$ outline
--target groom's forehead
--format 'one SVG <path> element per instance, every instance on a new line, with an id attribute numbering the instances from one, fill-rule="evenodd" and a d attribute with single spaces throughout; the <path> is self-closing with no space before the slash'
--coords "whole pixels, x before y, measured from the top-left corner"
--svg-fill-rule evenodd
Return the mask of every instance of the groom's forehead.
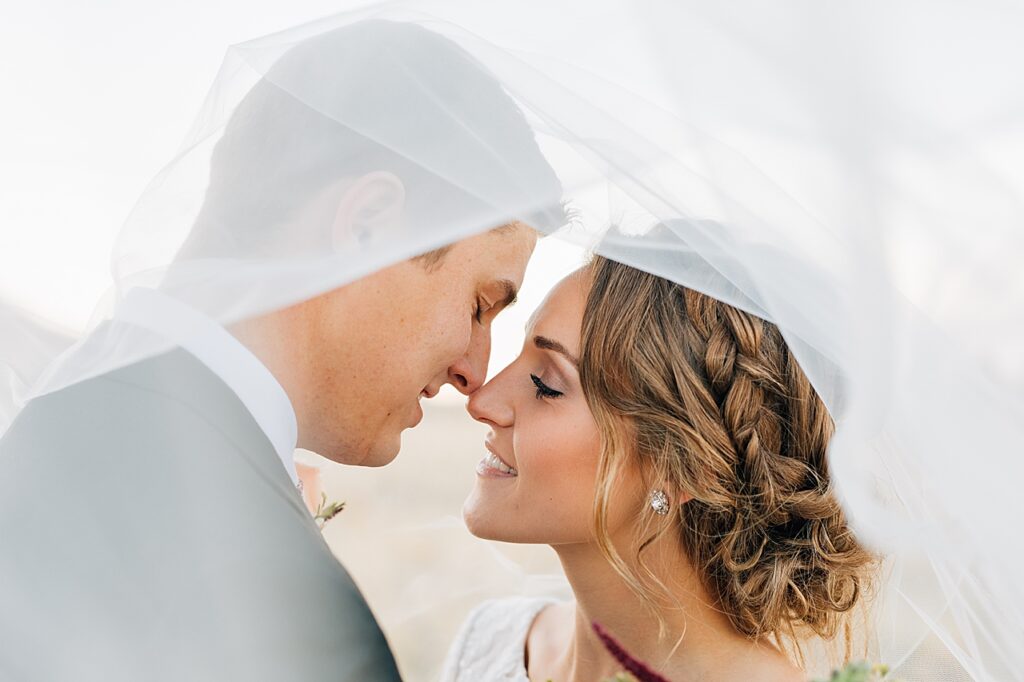
<path id="1" fill-rule="evenodd" d="M 489 307 L 503 308 L 515 304 L 535 242 L 535 232 L 524 224 L 502 226 L 458 241 L 448 247 L 436 269 L 444 268 L 467 283 L 471 282 L 479 294 L 483 294 Z"/>

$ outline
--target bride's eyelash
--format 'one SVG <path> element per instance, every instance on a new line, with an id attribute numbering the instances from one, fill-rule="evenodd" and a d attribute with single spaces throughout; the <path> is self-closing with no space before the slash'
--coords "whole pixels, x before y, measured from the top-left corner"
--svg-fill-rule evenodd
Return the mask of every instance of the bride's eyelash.
<path id="1" fill-rule="evenodd" d="M 548 386 L 537 376 L 533 374 L 530 374 L 531 379 L 536 387 L 536 396 L 538 399 L 547 398 L 557 398 L 563 395 L 563 393 L 553 389 Z"/>

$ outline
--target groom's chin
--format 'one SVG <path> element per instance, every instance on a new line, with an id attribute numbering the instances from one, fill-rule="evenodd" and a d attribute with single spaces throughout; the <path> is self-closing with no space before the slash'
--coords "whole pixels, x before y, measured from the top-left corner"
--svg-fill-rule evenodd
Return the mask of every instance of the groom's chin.
<path id="1" fill-rule="evenodd" d="M 348 443 L 339 443 L 336 447 L 314 452 L 334 462 L 351 466 L 382 467 L 392 462 L 397 456 L 401 443 L 401 437 L 399 433 L 386 439 L 379 436 L 372 442 L 360 444 Z"/>
<path id="2" fill-rule="evenodd" d="M 401 435 L 400 433 L 386 439 L 383 438 L 373 444 L 370 448 L 359 461 L 354 463 L 360 466 L 371 467 L 382 467 L 388 465 L 396 459 L 399 453 L 401 445 Z"/>

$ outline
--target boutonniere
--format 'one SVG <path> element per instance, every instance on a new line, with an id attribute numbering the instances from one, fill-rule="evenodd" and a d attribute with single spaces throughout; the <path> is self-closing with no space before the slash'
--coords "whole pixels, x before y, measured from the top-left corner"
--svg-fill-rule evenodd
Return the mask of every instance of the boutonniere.
<path id="1" fill-rule="evenodd" d="M 345 502 L 334 502 L 328 503 L 326 493 L 321 493 L 321 500 L 314 514 L 314 519 L 321 530 L 323 529 L 327 522 L 334 518 L 337 514 L 343 510 L 345 506 Z"/>

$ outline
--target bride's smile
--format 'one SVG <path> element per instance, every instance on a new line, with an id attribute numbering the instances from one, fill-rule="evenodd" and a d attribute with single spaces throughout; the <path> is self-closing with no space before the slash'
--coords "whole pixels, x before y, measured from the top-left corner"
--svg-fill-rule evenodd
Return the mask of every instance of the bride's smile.
<path id="1" fill-rule="evenodd" d="M 477 473 L 482 477 L 505 478 L 515 478 L 518 474 L 516 469 L 495 452 L 489 442 L 485 442 L 485 446 L 489 453 L 479 462 L 477 469 Z"/>
<path id="2" fill-rule="evenodd" d="M 578 271 L 554 288 L 527 324 L 525 340 L 520 356 L 471 396 L 467 407 L 472 416 L 492 429 L 486 440 L 487 454 L 478 465 L 476 481 L 462 511 L 470 529 L 475 535 L 501 541 L 560 545 L 590 542 L 589 526 L 600 451 L 600 433 L 581 389 L 578 367 L 580 348 L 580 325 L 590 280 L 586 271 Z M 627 476 L 619 485 L 617 497 L 623 500 L 612 509 L 634 507 L 642 495 L 638 482 Z M 611 521 L 619 526 L 626 521 L 625 513 Z"/>

